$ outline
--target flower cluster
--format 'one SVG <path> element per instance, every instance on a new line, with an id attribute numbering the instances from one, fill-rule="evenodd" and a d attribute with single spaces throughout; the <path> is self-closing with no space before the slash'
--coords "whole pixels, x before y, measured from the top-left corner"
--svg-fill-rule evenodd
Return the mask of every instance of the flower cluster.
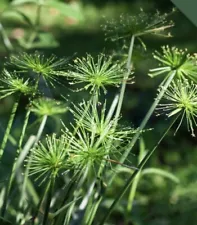
<path id="1" fill-rule="evenodd" d="M 162 48 L 162 52 L 156 51 L 153 53 L 153 57 L 160 63 L 158 68 L 152 69 L 150 71 L 149 75 L 152 77 L 159 76 L 157 75 L 169 73 L 171 71 L 176 70 L 176 76 L 179 78 L 183 78 L 190 79 L 196 81 L 197 81 L 197 58 L 196 54 L 190 55 L 187 51 L 187 49 L 183 50 L 175 47 L 163 46 Z"/>
<path id="2" fill-rule="evenodd" d="M 38 52 L 32 53 L 33 54 L 23 52 L 18 55 L 17 56 L 13 55 L 10 57 L 10 61 L 6 64 L 15 68 L 18 72 L 22 73 L 31 72 L 35 73 L 35 80 L 39 79 L 41 76 L 46 81 L 44 82 L 49 82 L 52 86 L 54 82 L 57 82 L 57 78 L 64 73 L 61 72 L 66 69 L 66 67 L 68 60 L 64 58 L 59 59 L 54 55 L 47 57 L 43 55 Z"/>
<path id="3" fill-rule="evenodd" d="M 111 85 L 116 86 L 118 86 L 122 81 L 125 71 L 125 67 L 121 63 L 115 62 L 114 62 L 112 57 L 108 57 L 103 54 L 98 55 L 97 59 L 94 59 L 91 55 L 87 54 L 86 58 L 81 58 L 83 59 L 78 58 L 74 60 L 74 65 L 71 65 L 71 68 L 74 69 L 65 75 L 70 79 L 72 80 L 71 84 L 83 83 L 86 84 L 82 89 L 88 89 L 92 92 L 95 90 L 99 92 L 101 88 L 106 94 L 106 90 L 105 86 Z"/>
<path id="4" fill-rule="evenodd" d="M 113 124 L 114 120 L 109 118 L 108 113 L 106 117 L 106 108 L 105 104 L 98 112 L 91 104 L 89 109 L 87 110 L 87 105 L 83 104 L 80 108 L 74 105 L 74 108 L 70 110 L 75 119 L 76 125 L 80 125 L 76 131 L 76 126 L 72 125 L 74 129 L 74 132 L 69 129 L 63 124 L 64 128 L 63 127 L 61 138 L 51 137 L 47 137 L 46 145 L 40 143 L 32 150 L 33 154 L 33 163 L 31 167 L 31 174 L 35 174 L 40 173 L 39 178 L 43 176 L 45 177 L 50 175 L 53 173 L 57 174 L 61 170 L 71 170 L 76 171 L 84 169 L 93 170 L 97 174 L 99 168 L 103 166 L 117 155 L 121 154 L 122 147 L 126 145 L 126 141 L 131 139 L 133 134 L 135 131 L 129 128 L 121 129 L 118 128 L 114 129 Z M 113 144 L 110 146 L 108 140 L 112 140 Z M 39 170 L 39 165 L 41 169 Z"/>
<path id="5" fill-rule="evenodd" d="M 164 95 L 163 98 L 165 101 L 165 103 L 159 104 L 158 109 L 162 111 L 163 113 L 167 114 L 168 117 L 177 116 L 176 118 L 181 117 L 180 122 L 177 128 L 175 133 L 176 133 L 182 123 L 184 118 L 186 118 L 188 130 L 190 131 L 192 136 L 195 136 L 194 131 L 194 125 L 197 126 L 197 121 L 196 123 L 197 117 L 197 85 L 192 82 L 190 82 L 187 80 L 175 80 L 177 81 L 173 81 Z"/>
<path id="6" fill-rule="evenodd" d="M 62 114 L 66 112 L 68 110 L 67 106 L 63 103 L 62 102 L 47 98 L 45 98 L 41 97 L 41 98 L 36 99 L 31 103 L 31 107 L 30 110 L 39 116 L 53 116 L 58 114 Z"/>
<path id="7" fill-rule="evenodd" d="M 111 39 L 113 41 L 124 38 L 130 38 L 133 34 L 135 37 L 139 37 L 148 34 L 158 35 L 166 37 L 171 37 L 170 33 L 166 33 L 166 29 L 167 29 L 173 26 L 173 22 L 167 20 L 168 14 L 161 14 L 158 10 L 157 12 L 153 14 L 144 12 L 142 8 L 138 15 L 126 15 L 124 14 L 120 15 L 120 16 L 119 20 L 115 20 L 107 21 L 105 25 L 104 24 L 103 29 L 105 32 L 107 37 Z"/>
<path id="8" fill-rule="evenodd" d="M 20 93 L 26 95 L 30 95 L 36 92 L 35 88 L 29 79 L 24 80 L 26 79 L 20 77 L 15 73 L 11 73 L 6 70 L 4 70 L 0 79 L 0 80 L 2 84 L 0 87 L 0 95 L 1 93 L 0 99 L 6 97 L 15 93 Z"/>
<path id="9" fill-rule="evenodd" d="M 67 149 L 66 147 L 67 143 L 64 137 L 62 136 L 58 139 L 54 133 L 52 136 L 47 136 L 46 139 L 46 143 L 45 145 L 40 142 L 32 149 L 32 154 L 30 171 L 30 175 L 35 175 L 33 174 L 39 175 L 36 177 L 36 181 L 37 180 L 41 179 L 43 183 L 47 178 L 52 177 L 50 176 L 56 177 L 61 170 L 68 170 L 69 168 L 67 163 L 68 153 Z"/>

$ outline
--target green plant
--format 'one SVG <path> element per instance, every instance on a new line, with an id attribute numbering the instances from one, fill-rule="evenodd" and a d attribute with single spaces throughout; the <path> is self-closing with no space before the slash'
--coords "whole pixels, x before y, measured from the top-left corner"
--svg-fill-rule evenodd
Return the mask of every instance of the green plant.
<path id="1" fill-rule="evenodd" d="M 67 59 L 59 59 L 54 56 L 46 57 L 38 52 L 32 53 L 24 53 L 17 55 L 11 55 L 2 74 L 0 90 L 0 99 L 7 98 L 15 93 L 17 100 L 14 104 L 2 142 L 0 152 L 1 165 L 16 113 L 22 95 L 28 99 L 25 116 L 10 173 L 6 181 L 2 183 L 1 200 L 1 219 L 5 224 L 7 219 L 16 225 L 29 224 L 56 225 L 79 224 L 90 225 L 94 223 L 104 224 L 115 207 L 131 185 L 127 206 L 127 215 L 131 212 L 135 195 L 140 178 L 145 174 L 155 173 L 177 182 L 177 178 L 168 172 L 155 168 L 143 169 L 148 160 L 169 132 L 171 128 L 180 116 L 182 116 L 176 132 L 182 123 L 185 116 L 190 133 L 194 136 L 194 128 L 196 124 L 196 81 L 197 67 L 196 54 L 189 54 L 185 51 L 174 47 L 164 46 L 161 52 L 157 51 L 152 56 L 160 63 L 158 67 L 149 71 L 149 77 L 165 76 L 158 87 L 157 95 L 138 128 L 121 125 L 121 111 L 125 95 L 126 85 L 133 83 L 134 70 L 133 51 L 137 39 L 145 49 L 145 44 L 142 38 L 146 35 L 161 35 L 166 37 L 166 30 L 172 27 L 172 22 L 167 21 L 167 14 L 162 15 L 157 12 L 152 16 L 142 11 L 138 15 L 134 16 L 121 15 L 120 22 L 109 22 L 103 29 L 109 33 L 119 34 L 113 41 L 128 37 L 130 41 L 126 65 L 124 59 L 115 60 L 112 56 L 100 54 L 95 58 L 89 54 L 85 57 L 75 59 L 68 65 Z M 150 130 L 145 127 L 156 110 L 161 110 L 170 118 L 175 117 L 161 136 L 158 141 L 152 149 L 145 151 L 142 139 L 143 134 Z M 66 97 L 59 99 L 46 97 L 40 85 L 43 79 L 46 84 L 51 84 L 48 88 L 57 91 L 61 82 L 67 80 L 69 84 L 78 86 L 75 90 L 88 92 L 89 99 L 69 105 L 65 101 Z M 122 172 L 122 167 L 129 171 L 129 178 L 115 196 L 111 205 L 106 211 L 104 217 L 98 221 L 97 212 L 109 189 L 113 185 L 114 179 L 118 173 Z M 61 131 L 57 134 L 52 130 L 51 135 L 46 128 L 50 117 L 63 115 L 68 112 L 73 119 L 70 124 L 63 116 L 61 121 L 62 127 Z M 140 141 L 140 148 L 137 166 L 129 162 L 129 156 L 139 139 Z M 28 132 L 31 116 L 38 118 L 39 126 L 36 132 L 28 138 Z M 119 87 L 119 92 L 111 103 L 106 98 L 108 86 Z M 40 13 L 43 2 L 39 0 L 36 24 L 40 23 Z M 31 45 L 38 34 L 38 30 L 33 31 Z M 13 190 L 19 193 L 12 198 Z"/>

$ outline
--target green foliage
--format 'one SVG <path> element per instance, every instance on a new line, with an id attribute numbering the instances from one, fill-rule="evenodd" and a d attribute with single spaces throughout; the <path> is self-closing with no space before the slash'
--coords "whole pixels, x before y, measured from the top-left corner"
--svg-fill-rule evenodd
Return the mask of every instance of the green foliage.
<path id="1" fill-rule="evenodd" d="M 128 224 L 143 224 L 149 216 L 147 212 L 143 212 L 144 208 L 148 208 L 154 201 L 158 204 L 165 204 L 165 200 L 174 206 L 175 214 L 177 210 L 185 211 L 185 201 L 192 205 L 196 192 L 193 171 L 189 171 L 187 182 L 193 181 L 189 187 L 184 182 L 184 174 L 177 175 L 177 171 L 160 165 L 155 165 L 158 161 L 153 161 L 154 166 L 146 167 L 150 159 L 155 159 L 155 150 L 163 148 L 162 141 L 172 143 L 175 137 L 172 138 L 173 126 L 177 119 L 181 118 L 175 133 L 185 119 L 189 130 L 194 138 L 196 124 L 196 54 L 191 54 L 176 47 L 163 46 L 161 52 L 155 51 L 152 56 L 160 65 L 153 68 L 151 61 L 147 61 L 147 68 L 151 68 L 148 76 L 154 78 L 161 74 L 166 74 L 157 89 L 158 93 L 149 110 L 143 105 L 147 112 L 137 129 L 123 123 L 125 116 L 123 108 L 127 89 L 133 83 L 133 77 L 139 73 L 133 67 L 141 66 L 143 62 L 134 61 L 136 57 L 135 40 L 139 41 L 144 51 L 149 47 L 146 43 L 145 35 L 171 37 L 169 30 L 175 24 L 168 18 L 173 14 L 174 10 L 168 14 L 163 14 L 158 11 L 149 13 L 142 10 L 136 15 L 123 13 L 119 20 L 113 19 L 108 21 L 103 26 L 104 31 L 110 40 L 120 44 L 119 39 L 123 40 L 124 46 L 120 46 L 121 50 L 129 50 L 122 58 L 115 54 L 89 53 L 82 57 L 78 56 L 69 65 L 67 59 L 56 57 L 53 53 L 50 57 L 44 52 L 28 50 L 40 48 L 44 49 L 58 46 L 58 42 L 44 21 L 42 16 L 50 11 L 61 16 L 75 26 L 75 22 L 83 22 L 82 3 L 55 1 L 14 0 L 1 13 L 1 19 L 5 19 L 6 13 L 17 14 L 25 27 L 25 34 L 15 42 L 11 38 L 4 23 L 0 24 L 0 32 L 4 46 L 9 55 L 9 59 L 5 62 L 2 74 L 0 78 L 0 99 L 6 101 L 16 96 L 1 143 L 0 156 L 0 169 L 4 170 L 6 154 L 10 158 L 9 163 L 10 167 L 0 182 L 0 207 L 1 213 L 0 224 L 62 225 L 73 224 L 91 225 L 95 223 L 102 225 L 117 223 L 116 218 L 110 217 L 111 213 L 119 211 L 122 217 L 121 223 Z M 147 125 L 151 120 L 156 109 L 161 111 L 169 117 L 174 117 L 173 121 L 168 123 L 155 135 L 150 132 L 150 138 L 146 138 Z M 149 218 L 145 224 L 160 224 L 164 221 L 169 221 L 166 215 L 164 219 L 158 220 L 158 215 L 164 215 L 166 210 L 154 209 L 153 213 L 156 219 Z M 84 91 L 74 94 L 81 102 L 73 101 L 72 96 L 66 94 L 71 90 Z M 16 141 L 16 146 L 10 145 L 9 140 L 12 134 Z M 25 12 L 25 7 L 32 9 L 32 16 Z M 140 141 L 138 157 L 134 148 Z M 18 116 L 21 112 L 25 114 L 24 118 Z M 153 128 L 157 130 L 157 124 L 153 123 Z M 47 117 L 53 117 L 51 124 Z M 118 94 L 114 95 L 113 90 L 118 90 Z M 150 142 L 155 147 L 149 148 Z M 130 44 L 127 43 L 127 38 L 131 40 Z M 12 150 L 12 160 L 9 154 Z M 86 99 L 82 96 L 85 91 Z M 182 146 L 176 144 L 177 149 Z M 147 53 L 144 57 L 150 58 Z M 67 101 L 74 102 L 68 105 Z"/>

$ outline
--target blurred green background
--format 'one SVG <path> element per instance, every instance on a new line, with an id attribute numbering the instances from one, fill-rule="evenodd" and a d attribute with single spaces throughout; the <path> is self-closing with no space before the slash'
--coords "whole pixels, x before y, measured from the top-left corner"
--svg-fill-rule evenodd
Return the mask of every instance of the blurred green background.
<path id="1" fill-rule="evenodd" d="M 172 9 L 173 5 L 171 1 L 163 0 L 113 0 L 109 1 L 101 0 L 88 0 L 52 1 L 48 7 L 43 7 L 41 12 L 40 35 L 30 50 L 24 45 L 24 41 L 32 30 L 30 24 L 36 19 L 36 6 L 32 3 L 22 4 L 22 0 L 11 1 L 7 0 L 0 0 L 0 21 L 14 48 L 14 54 L 25 49 L 30 52 L 37 49 L 47 55 L 54 54 L 60 57 L 69 57 L 71 61 L 74 56 L 82 56 L 88 53 L 95 55 L 101 52 L 112 53 L 121 48 L 117 44 L 109 41 L 105 42 L 105 37 L 101 27 L 105 20 L 104 17 L 108 19 L 117 17 L 123 13 L 136 14 L 141 7 L 146 11 L 151 12 L 157 9 L 163 12 L 167 12 Z M 157 175 L 144 176 L 141 180 L 138 188 L 133 210 L 129 217 L 132 225 L 184 225 L 188 224 L 197 225 L 197 155 L 196 138 L 192 138 L 184 125 L 174 137 L 174 132 L 176 127 L 172 129 L 149 162 L 147 167 L 156 167 L 165 169 L 171 172 L 180 179 L 180 184 L 175 184 L 169 180 Z M 157 86 L 161 80 L 159 79 L 152 79 L 147 76 L 148 71 L 154 64 L 151 53 L 162 45 L 168 44 L 183 48 L 187 48 L 192 52 L 197 52 L 197 28 L 178 10 L 170 16 L 175 21 L 175 26 L 172 30 L 173 38 L 168 39 L 148 37 L 144 40 L 147 46 L 147 52 L 142 51 L 138 52 L 134 55 L 135 63 L 135 84 L 128 85 L 122 112 L 122 122 L 137 127 L 151 104 L 156 93 Z M 144 136 L 146 149 L 152 148 L 157 142 L 164 129 L 171 123 L 164 117 L 153 116 L 150 121 L 147 128 L 154 128 L 154 130 L 147 132 Z M 0 139 L 2 137 L 14 99 L 12 97 L 0 101 Z M 112 224 L 124 225 L 126 202 L 127 196 L 124 197 L 112 215 Z M 104 203 L 103 207 L 108 207 L 117 190 L 127 178 L 127 174 L 121 174 L 116 178 L 116 183 L 110 191 L 108 198 Z M 65 95 L 70 94 L 70 98 L 75 102 L 79 101 L 88 96 L 72 92 L 64 86 L 59 87 L 59 93 L 55 92 L 51 94 L 57 97 L 61 94 Z M 12 133 L 13 137 L 17 137 L 26 103 L 26 99 L 22 99 L 24 107 L 19 108 Z M 9 53 L 3 43 L 3 39 L 1 39 L 0 46 L 0 65 L 1 69 Z M 7 155 L 4 159 L 5 168 L 4 172 L 1 171 L 1 180 L 5 176 L 10 167 L 10 155 L 12 155 L 12 147 L 11 143 Z M 107 96 L 108 100 L 112 99 L 117 90 L 110 87 Z M 137 159 L 137 155 L 138 147 L 130 158 L 134 163 Z M 53 121 L 47 125 L 46 133 L 52 132 Z M 14 9 L 5 11 L 12 1 Z M 28 133 L 31 133 L 35 126 L 34 123 Z M 29 16 L 30 20 L 29 22 L 24 15 Z M 17 13 L 19 11 L 23 12 L 24 14 Z M 33 124 L 34 118 L 31 119 Z"/>

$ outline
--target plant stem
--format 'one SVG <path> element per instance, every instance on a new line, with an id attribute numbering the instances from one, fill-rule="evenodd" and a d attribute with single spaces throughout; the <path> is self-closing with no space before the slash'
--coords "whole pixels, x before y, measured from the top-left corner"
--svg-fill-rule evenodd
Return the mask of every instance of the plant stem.
<path id="1" fill-rule="evenodd" d="M 131 62 L 132 56 L 134 45 L 135 37 L 136 36 L 132 35 L 130 45 L 128 54 L 127 65 L 126 64 L 127 71 L 124 76 L 123 79 L 120 92 L 118 105 L 117 108 L 116 113 L 114 118 L 115 122 L 114 128 L 115 126 L 116 128 L 118 118 L 120 115 L 120 113 L 122 106 L 125 93 L 126 85 L 127 81 L 132 69 L 132 60 Z"/>
<path id="2" fill-rule="evenodd" d="M 46 204 L 45 209 L 43 221 L 42 225 L 46 225 L 48 220 L 49 211 L 52 197 L 54 187 L 55 181 L 55 177 L 56 176 L 52 175 L 50 183 L 50 186 L 48 191 Z"/>
<path id="3" fill-rule="evenodd" d="M 0 149 L 0 160 L 1 160 L 4 150 L 6 146 L 7 142 L 12 126 L 15 116 L 19 103 L 20 97 L 20 96 L 19 94 L 13 106 L 10 117 L 8 123 L 4 136 L 2 142 Z"/>
<path id="4" fill-rule="evenodd" d="M 80 187 L 80 180 L 83 179 L 82 174 L 83 171 L 78 171 L 71 179 L 65 191 L 65 195 L 63 200 L 60 206 L 61 209 L 64 205 L 65 205 L 67 200 L 68 200 L 69 196 L 71 196 L 73 193 L 72 192 L 74 189 L 76 183 L 78 183 Z M 60 219 L 61 219 L 60 216 L 58 217 L 56 217 L 53 223 L 53 225 L 56 225 L 61 224 Z M 73 201 L 72 205 L 76 202 L 74 201 Z"/>
<path id="5" fill-rule="evenodd" d="M 21 199 L 20 202 L 20 207 L 23 203 L 24 199 L 23 193 L 25 193 L 26 186 L 27 180 L 29 173 L 29 171 L 31 163 L 32 157 L 32 153 L 30 153 L 28 162 L 27 163 L 27 164 L 24 176 L 23 184 L 21 193 L 22 193 Z M 37 133 L 33 147 L 37 144 L 43 132 L 44 128 L 46 124 L 47 118 L 48 118 L 46 114 L 44 117 L 43 115 L 43 118 Z"/>
<path id="6" fill-rule="evenodd" d="M 73 194 L 74 198 L 74 202 L 73 203 L 70 207 L 67 214 L 66 215 L 64 223 L 64 225 L 66 224 L 67 225 L 67 224 L 71 225 L 75 224 L 76 218 L 70 221 L 71 217 L 72 214 L 71 214 L 75 205 L 76 201 L 77 197 L 78 198 L 81 191 L 81 189 L 88 175 L 89 170 L 88 166 L 85 171 L 84 171 L 82 176 L 80 178 L 78 184 L 77 184 Z M 79 210 L 75 213 L 77 214 L 75 215 L 80 214 L 80 207 L 79 205 Z M 77 225 L 78 223 L 80 221 L 77 221 Z M 82 201 L 83 203 L 83 200 Z"/>
<path id="7" fill-rule="evenodd" d="M 133 203 L 136 192 L 137 187 L 141 176 L 141 170 L 136 176 L 133 181 L 130 191 L 128 199 L 127 210 L 127 214 L 128 216 L 131 211 L 132 211 Z M 138 163 L 140 163 L 142 159 L 145 152 L 145 148 L 144 143 L 142 139 L 140 139 L 140 142 L 139 147 L 140 151 L 138 159 Z"/>
<path id="8" fill-rule="evenodd" d="M 140 170 L 135 170 L 126 183 L 120 191 L 119 193 L 113 202 L 102 220 L 99 224 L 100 225 L 104 225 L 104 224 L 110 215 L 114 208 L 118 202 L 123 196 L 129 187 L 132 183 L 134 179 L 140 172 L 146 163 L 157 148 L 158 146 L 164 138 L 171 128 L 177 119 L 176 117 L 175 119 L 167 129 L 159 140 L 158 142 L 153 149 L 147 152 L 147 153 L 141 161 L 138 166 L 138 169 Z"/>
<path id="9" fill-rule="evenodd" d="M 26 129 L 29 119 L 30 111 L 28 110 L 26 114 L 25 119 L 22 130 L 21 135 L 19 141 L 17 153 L 17 155 L 14 162 L 12 166 L 11 173 L 11 174 L 6 185 L 6 190 L 3 203 L 2 210 L 2 211 L 3 216 L 2 214 L 3 217 L 6 211 L 8 199 L 9 195 L 12 185 L 13 180 L 16 173 L 16 164 L 18 159 L 19 153 L 20 155 L 22 143 L 24 138 Z"/>
<path id="10" fill-rule="evenodd" d="M 140 125 L 136 133 L 132 139 L 132 141 L 128 144 L 127 149 L 121 157 L 122 158 L 118 161 L 121 163 L 125 163 L 124 162 L 128 156 L 133 147 L 136 143 L 139 138 L 141 133 L 145 127 L 150 118 L 154 111 L 157 106 L 165 93 L 171 82 L 175 76 L 176 74 L 176 70 L 173 70 L 169 75 L 169 76 L 161 90 L 153 103 L 150 108 Z M 109 186 L 111 184 L 114 179 L 116 175 L 117 174 L 113 174 L 109 182 Z M 119 167 L 120 166 L 117 166 L 117 170 Z"/>
<path id="11" fill-rule="evenodd" d="M 132 35 L 130 43 L 130 45 L 128 53 L 128 57 L 126 67 L 127 71 L 124 75 L 122 82 L 122 83 L 118 100 L 118 103 L 116 111 L 114 118 L 114 121 L 112 129 L 115 130 L 118 122 L 118 118 L 119 118 L 123 102 L 127 81 L 132 69 L 132 61 L 131 63 L 133 50 L 134 47 L 135 35 Z M 102 196 L 100 196 L 100 193 L 96 193 L 101 197 L 98 198 L 96 202 L 94 202 L 92 207 L 91 210 L 91 216 L 88 222 L 88 225 L 92 224 L 93 220 L 99 206 L 102 199 Z M 101 166 L 99 169 L 98 173 L 98 177 L 100 177 L 102 173 L 105 166 Z M 109 146 L 113 145 L 112 144 L 112 140 L 109 140 L 108 145 Z M 106 162 L 105 163 L 106 165 Z"/>
<path id="12" fill-rule="evenodd" d="M 51 185 L 51 181 L 49 180 L 47 184 L 43 194 L 42 195 L 36 208 L 35 212 L 33 216 L 32 225 L 34 225 L 35 221 L 35 219 L 37 216 L 40 210 L 42 204 L 49 190 Z"/>

